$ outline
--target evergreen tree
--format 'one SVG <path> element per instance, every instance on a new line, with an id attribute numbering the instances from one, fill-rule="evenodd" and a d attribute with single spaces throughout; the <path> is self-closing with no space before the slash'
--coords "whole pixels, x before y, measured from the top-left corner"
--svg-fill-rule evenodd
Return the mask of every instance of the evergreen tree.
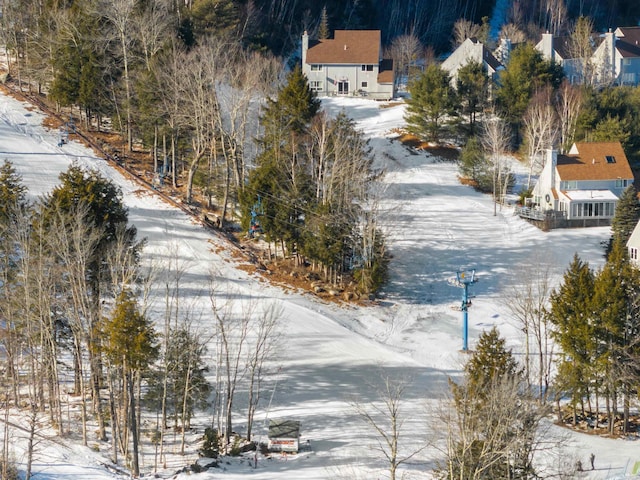
<path id="1" fill-rule="evenodd" d="M 266 149 L 279 147 L 282 140 L 287 141 L 290 134 L 301 135 L 306 131 L 311 121 L 320 109 L 321 102 L 316 96 L 315 92 L 311 90 L 307 79 L 298 65 L 294 70 L 288 74 L 285 85 L 279 89 L 278 94 L 275 100 L 269 98 L 263 112 L 260 121 L 265 130 L 263 140 Z"/>
<path id="2" fill-rule="evenodd" d="M 268 240 L 285 242 L 291 248 L 295 248 L 300 238 L 306 206 L 311 197 L 309 169 L 305 149 L 306 135 L 309 124 L 319 110 L 320 103 L 301 70 L 298 66 L 287 78 L 287 83 L 279 90 L 276 100 L 268 99 L 260 121 L 264 128 L 264 135 L 259 141 L 263 149 L 257 160 L 257 168 L 249 174 L 248 184 L 241 196 L 244 225 L 248 226 L 251 209 L 260 196 L 264 211 L 261 222 Z"/>
<path id="3" fill-rule="evenodd" d="M 607 115 L 596 123 L 592 136 L 592 140 L 596 142 L 620 142 L 625 147 L 629 146 L 630 131 L 631 129 L 626 119 L 617 117 L 618 116 L 613 117 L 609 114 L 605 114 Z"/>
<path id="4" fill-rule="evenodd" d="M 322 40 L 329 39 L 330 32 L 329 27 L 329 23 L 326 4 L 322 7 L 320 22 L 318 33 L 318 39 Z"/>
<path id="5" fill-rule="evenodd" d="M 551 307 L 550 312 L 550 320 L 554 327 L 552 335 L 561 349 L 557 378 L 558 387 L 569 394 L 571 398 L 575 418 L 577 405 L 588 395 L 590 383 L 593 377 L 593 364 L 596 352 L 595 323 L 593 315 L 593 297 L 595 277 L 588 264 L 583 262 L 576 254 L 564 275 L 562 283 L 558 289 L 553 292 L 550 298 Z"/>
<path id="6" fill-rule="evenodd" d="M 167 385 L 166 409 L 169 415 L 173 416 L 176 428 L 180 424 L 187 431 L 190 427 L 190 421 L 196 408 L 206 408 L 208 404 L 208 398 L 212 388 L 207 381 L 205 375 L 209 371 L 203 358 L 206 354 L 206 347 L 199 338 L 186 327 L 176 329 L 171 329 L 165 361 L 168 374 Z M 154 375 L 149 380 L 150 385 L 146 398 L 156 404 L 161 402 L 164 387 L 162 375 Z"/>
<path id="7" fill-rule="evenodd" d="M 606 395 L 606 404 L 610 433 L 614 434 L 614 426 L 620 397 L 624 397 L 625 413 L 625 429 L 627 428 L 629 415 L 628 410 L 632 384 L 636 384 L 640 378 L 638 363 L 640 351 L 637 342 L 640 324 L 636 316 L 637 300 L 640 293 L 640 274 L 630 265 L 625 244 L 614 241 L 611 251 L 603 268 L 595 278 L 593 300 L 594 315 L 597 320 L 594 333 L 596 344 L 596 354 L 594 361 L 597 378 L 595 383 Z M 596 390 L 596 395 L 600 392 Z"/>
<path id="8" fill-rule="evenodd" d="M 407 123 L 407 128 L 410 132 L 433 141 L 438 141 L 445 131 L 451 116 L 455 115 L 456 109 L 456 95 L 451 83 L 449 74 L 438 65 L 432 64 L 416 79 L 410 84 L 409 89 L 411 96 L 407 101 L 405 119 Z"/>
<path id="9" fill-rule="evenodd" d="M 230 0 L 195 0 L 190 11 L 188 13 L 196 38 L 203 38 L 207 36 L 223 36 L 229 33 L 238 27 L 240 20 L 240 10 L 234 1 Z"/>
<path id="10" fill-rule="evenodd" d="M 464 368 L 466 383 L 469 388 L 471 388 L 478 397 L 482 397 L 486 388 L 496 379 L 518 376 L 521 373 L 511 351 L 506 349 L 506 342 L 504 338 L 500 337 L 499 333 L 495 325 L 491 330 L 483 332 L 480 336 L 475 350 Z"/>
<path id="11" fill-rule="evenodd" d="M 22 182 L 22 178 L 17 172 L 12 163 L 5 159 L 0 169 L 0 225 L 5 225 L 12 215 L 16 212 L 16 208 L 22 206 L 26 203 L 26 197 L 27 189 Z"/>
<path id="12" fill-rule="evenodd" d="M 510 56 L 509 62 L 506 69 L 501 71 L 496 96 L 496 101 L 500 114 L 504 118 L 519 132 L 522 119 L 531 99 L 536 91 L 540 90 L 545 86 L 550 85 L 554 90 L 559 87 L 564 75 L 562 68 L 559 64 L 545 60 L 540 52 L 529 44 L 523 44 L 514 49 Z"/>
<path id="13" fill-rule="evenodd" d="M 457 83 L 457 93 L 459 98 L 463 113 L 467 114 L 469 119 L 469 129 L 470 135 L 473 135 L 476 121 L 476 114 L 482 112 L 488 100 L 489 82 L 487 75 L 480 63 L 476 62 L 470 62 L 462 67 L 458 72 Z"/>
<path id="14" fill-rule="evenodd" d="M 630 185 L 625 189 L 617 203 L 615 213 L 612 222 L 612 234 L 610 243 L 618 243 L 625 246 L 634 229 L 640 220 L 640 203 L 638 200 L 637 192 L 634 185 Z"/>
<path id="15" fill-rule="evenodd" d="M 120 373 L 122 382 L 127 393 L 121 396 L 125 403 L 122 407 L 125 414 L 125 424 L 131 432 L 131 439 L 133 450 L 131 457 L 132 465 L 132 473 L 134 477 L 140 476 L 138 449 L 140 439 L 138 417 L 136 410 L 137 401 L 135 385 L 136 379 L 157 357 L 158 349 L 156 339 L 156 334 L 151 323 L 139 310 L 136 299 L 130 291 L 124 289 L 117 297 L 111 318 L 106 321 L 103 327 L 104 343 L 104 351 L 113 369 Z"/>
<path id="16" fill-rule="evenodd" d="M 468 139 L 461 152 L 459 169 L 460 174 L 463 178 L 471 180 L 480 191 L 486 192 L 490 192 L 492 187 L 492 179 L 491 172 L 488 171 L 488 163 L 480 142 L 477 137 L 473 136 Z"/>
<path id="17" fill-rule="evenodd" d="M 450 480 L 473 478 L 480 479 L 518 479 L 535 478 L 536 474 L 532 460 L 536 446 L 535 431 L 545 412 L 525 389 L 522 373 L 510 350 L 506 350 L 505 341 L 494 326 L 490 331 L 482 333 L 476 349 L 465 366 L 463 382 L 459 384 L 451 383 L 455 413 L 449 422 L 453 424 L 448 426 L 447 465 L 441 472 L 440 478 Z"/>

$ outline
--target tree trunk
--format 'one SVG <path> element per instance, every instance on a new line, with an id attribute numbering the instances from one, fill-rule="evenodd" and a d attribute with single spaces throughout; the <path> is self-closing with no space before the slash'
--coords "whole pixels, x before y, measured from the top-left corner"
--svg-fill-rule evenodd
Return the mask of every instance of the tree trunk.
<path id="1" fill-rule="evenodd" d="M 129 399 L 130 421 L 130 428 L 132 439 L 132 476 L 135 478 L 139 477 L 140 473 L 139 466 L 139 455 L 138 448 L 139 442 L 137 424 L 136 405 L 134 391 L 133 373 L 129 371 L 126 375 L 126 379 Z"/>

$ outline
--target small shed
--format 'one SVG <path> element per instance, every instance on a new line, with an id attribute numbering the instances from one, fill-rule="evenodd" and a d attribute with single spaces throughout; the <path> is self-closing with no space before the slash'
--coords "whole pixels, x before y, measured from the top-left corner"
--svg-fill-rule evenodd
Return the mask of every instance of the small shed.
<path id="1" fill-rule="evenodd" d="M 268 449 L 271 451 L 290 452 L 297 453 L 299 449 L 300 427 L 300 422 L 291 420 L 270 420 L 268 432 Z"/>

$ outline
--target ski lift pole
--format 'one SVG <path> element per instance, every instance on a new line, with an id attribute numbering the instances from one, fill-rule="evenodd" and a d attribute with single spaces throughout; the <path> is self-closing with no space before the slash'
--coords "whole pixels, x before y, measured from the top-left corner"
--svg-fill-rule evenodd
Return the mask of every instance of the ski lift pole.
<path id="1" fill-rule="evenodd" d="M 456 273 L 456 278 L 455 285 L 463 289 L 462 303 L 461 307 L 462 315 L 462 337 L 463 341 L 462 352 L 468 352 L 468 315 L 469 297 L 468 292 L 469 286 L 476 282 L 475 273 L 475 269 L 471 269 L 465 271 L 461 270 Z"/>

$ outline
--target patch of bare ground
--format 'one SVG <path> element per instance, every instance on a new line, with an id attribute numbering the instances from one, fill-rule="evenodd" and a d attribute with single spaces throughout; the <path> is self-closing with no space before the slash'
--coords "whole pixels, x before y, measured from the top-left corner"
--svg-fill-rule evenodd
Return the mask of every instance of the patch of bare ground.
<path id="1" fill-rule="evenodd" d="M 584 433 L 604 437 L 617 438 L 638 437 L 640 434 L 640 414 L 636 413 L 629 416 L 629 420 L 626 431 L 624 431 L 624 421 L 621 414 L 616 415 L 614 422 L 613 434 L 609 430 L 608 419 L 606 414 L 602 413 L 598 415 L 588 412 L 576 414 L 575 419 L 572 410 L 568 408 L 564 408 L 561 412 L 561 420 L 559 424 L 567 428 Z"/>
<path id="2" fill-rule="evenodd" d="M 415 135 L 399 129 L 395 129 L 394 132 L 398 135 L 394 139 L 406 146 L 415 149 L 425 151 L 436 157 L 446 160 L 453 161 L 458 159 L 460 154 L 459 148 L 453 145 L 445 144 L 436 144 L 425 141 Z"/>
<path id="3" fill-rule="evenodd" d="M 358 292 L 357 286 L 351 275 L 345 273 L 338 276 L 336 281 L 332 281 L 318 269 L 314 269 L 308 262 L 300 262 L 296 257 L 286 258 L 270 259 L 266 243 L 259 239 L 250 239 L 238 238 L 244 250 L 250 252 L 251 257 L 257 260 L 251 264 L 241 264 L 239 268 L 250 273 L 256 273 L 271 284 L 292 289 L 294 291 L 311 293 L 324 300 L 339 303 L 361 304 L 367 301 L 369 297 Z"/>

